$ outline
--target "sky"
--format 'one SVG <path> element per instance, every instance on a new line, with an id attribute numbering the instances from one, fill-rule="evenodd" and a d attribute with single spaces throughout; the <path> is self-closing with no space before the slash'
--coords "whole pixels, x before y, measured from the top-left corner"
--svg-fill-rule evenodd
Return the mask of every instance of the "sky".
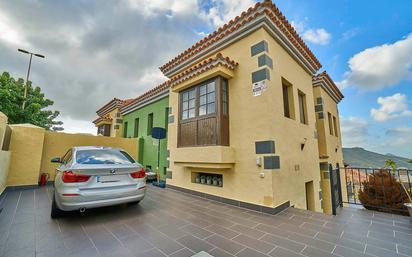
<path id="1" fill-rule="evenodd" d="M 0 0 L 0 72 L 9 71 L 13 77 L 26 77 L 28 56 L 17 52 L 17 47 L 45 55 L 45 59 L 34 58 L 30 78 L 34 85 L 41 87 L 47 97 L 55 101 L 53 109 L 60 110 L 65 132 L 97 133 L 91 121 L 96 118 L 96 110 L 112 98 L 133 98 L 166 80 L 158 68 L 184 50 L 254 4 L 254 0 L 138 0 L 101 1 L 93 0 L 65 1 L 43 0 Z M 345 95 L 344 99 L 339 105 L 343 143 L 344 147 L 361 147 L 384 154 L 389 153 L 412 158 L 412 22 L 411 16 L 412 0 L 380 1 L 370 1 L 343 0 L 339 1 L 315 0 L 279 0 L 274 2 L 292 24 L 323 65 L 321 70 L 326 70 Z"/>

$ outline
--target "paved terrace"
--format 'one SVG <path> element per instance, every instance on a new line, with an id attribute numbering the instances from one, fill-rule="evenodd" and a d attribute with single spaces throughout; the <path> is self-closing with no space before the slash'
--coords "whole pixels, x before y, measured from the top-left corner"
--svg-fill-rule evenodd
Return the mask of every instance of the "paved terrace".
<path id="1" fill-rule="evenodd" d="M 183 194 L 172 190 L 149 187 L 146 198 L 137 206 L 119 206 L 89 211 L 83 215 L 76 213 L 54 221 L 50 219 L 50 212 L 52 188 L 8 192 L 6 196 L 3 211 L 0 215 L 0 255 L 17 257 L 22 256 L 120 256 L 168 256 L 185 257 L 204 250 L 214 256 L 262 257 L 273 256 L 285 257 L 298 256 L 320 257 L 329 256 L 345 256 L 349 257 L 364 256 L 412 256 L 412 224 L 407 217 L 398 216 L 355 209 L 344 209 L 338 217 L 291 208 L 275 216 L 266 215 Z"/>

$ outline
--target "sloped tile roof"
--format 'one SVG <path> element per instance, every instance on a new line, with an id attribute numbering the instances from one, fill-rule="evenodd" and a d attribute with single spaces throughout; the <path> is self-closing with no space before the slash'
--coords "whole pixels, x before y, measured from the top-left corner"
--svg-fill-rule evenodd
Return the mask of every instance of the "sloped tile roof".
<path id="1" fill-rule="evenodd" d="M 241 15 L 236 17 L 215 31 L 199 41 L 195 44 L 159 68 L 164 73 L 166 73 L 176 66 L 180 64 L 201 51 L 229 36 L 234 32 L 242 28 L 263 14 L 266 14 L 273 22 L 282 33 L 293 45 L 305 59 L 310 63 L 314 71 L 320 69 L 321 65 L 316 57 L 307 46 L 295 30 L 272 1 L 268 0 L 263 0 L 265 1 L 256 3 L 254 7 L 250 7 L 247 11 L 241 13 Z"/>
<path id="2" fill-rule="evenodd" d="M 130 101 L 126 104 L 121 107 L 121 111 L 122 113 L 127 109 L 128 109 L 133 105 L 135 105 L 149 98 L 153 97 L 162 92 L 170 87 L 170 81 L 165 81 L 159 85 L 147 91 L 139 96 L 135 98 Z"/>
<path id="3" fill-rule="evenodd" d="M 134 99 L 129 99 L 123 100 L 116 98 L 114 98 L 97 110 L 96 113 L 100 116 L 102 116 L 113 110 L 117 108 L 120 108 L 128 103 Z"/>
<path id="4" fill-rule="evenodd" d="M 92 122 L 95 124 L 99 123 L 103 121 L 112 122 L 112 118 L 106 117 L 98 117 L 97 119 Z"/>
<path id="5" fill-rule="evenodd" d="M 312 81 L 313 85 L 316 86 L 322 84 L 326 86 L 327 92 L 332 94 L 332 98 L 333 96 L 337 101 L 338 102 L 340 101 L 345 97 L 330 77 L 326 71 L 323 71 L 323 72 L 315 76 L 313 76 Z"/>
<path id="6" fill-rule="evenodd" d="M 213 58 L 209 58 L 198 64 L 186 70 L 180 74 L 174 77 L 170 80 L 170 86 L 173 86 L 177 84 L 187 80 L 198 75 L 207 71 L 215 67 L 220 65 L 225 67 L 233 71 L 238 64 L 238 63 L 232 60 L 228 57 L 224 57 L 221 53 L 219 53 Z"/>

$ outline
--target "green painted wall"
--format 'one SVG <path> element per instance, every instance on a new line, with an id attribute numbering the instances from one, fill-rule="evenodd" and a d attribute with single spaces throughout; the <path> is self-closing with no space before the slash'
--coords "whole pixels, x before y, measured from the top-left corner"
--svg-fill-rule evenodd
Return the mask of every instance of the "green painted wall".
<path id="1" fill-rule="evenodd" d="M 167 117 L 166 110 L 169 105 L 169 98 L 167 95 L 166 97 L 145 106 L 123 116 L 123 124 L 125 128 L 127 123 L 127 129 L 125 137 L 130 138 L 135 138 L 135 119 L 138 118 L 139 120 L 138 140 L 140 141 L 139 146 L 139 156 L 134 156 L 137 158 L 138 162 L 145 166 L 151 166 L 154 172 L 157 165 L 157 139 L 153 139 L 148 133 L 148 119 L 150 113 L 153 113 L 153 127 L 158 127 L 167 128 Z M 162 139 L 160 143 L 160 174 L 162 179 L 165 180 L 166 173 L 165 172 L 165 168 L 167 165 L 167 139 Z"/>

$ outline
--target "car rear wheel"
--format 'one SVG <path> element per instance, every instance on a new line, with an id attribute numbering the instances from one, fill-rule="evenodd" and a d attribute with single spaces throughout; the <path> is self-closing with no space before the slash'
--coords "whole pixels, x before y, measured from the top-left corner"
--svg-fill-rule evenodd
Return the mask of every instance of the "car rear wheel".
<path id="1" fill-rule="evenodd" d="M 64 214 L 64 211 L 60 210 L 57 206 L 55 198 L 55 196 L 53 193 L 53 198 L 51 210 L 51 218 L 54 219 L 60 217 Z"/>

